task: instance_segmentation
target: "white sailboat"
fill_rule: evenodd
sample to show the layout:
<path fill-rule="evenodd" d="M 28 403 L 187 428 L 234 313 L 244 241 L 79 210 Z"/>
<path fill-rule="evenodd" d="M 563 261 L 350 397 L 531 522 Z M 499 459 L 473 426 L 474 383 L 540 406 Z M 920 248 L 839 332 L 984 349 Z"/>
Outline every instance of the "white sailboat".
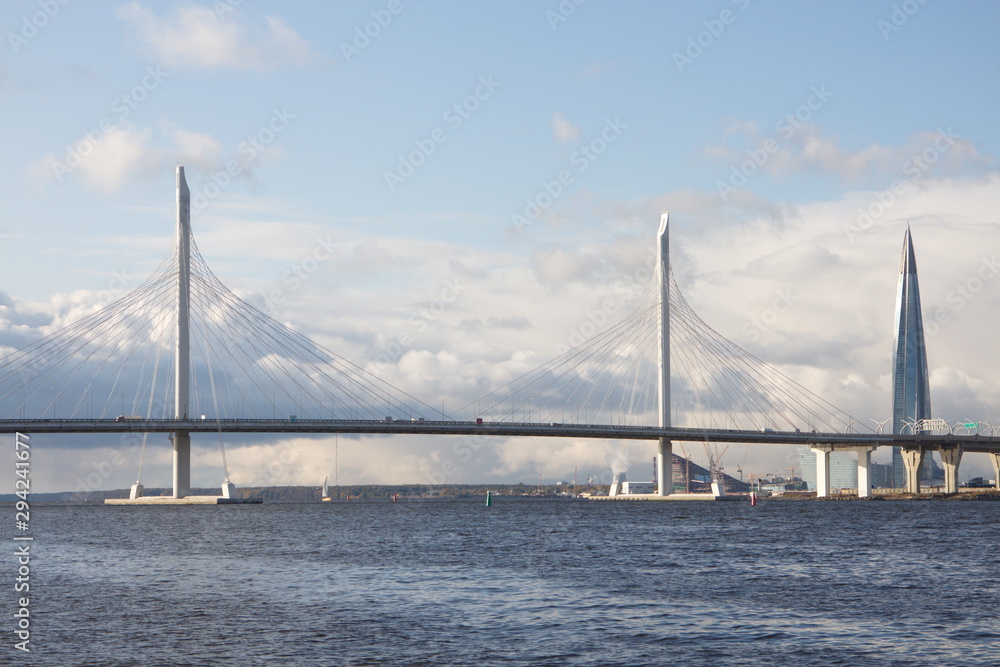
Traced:
<path fill-rule="evenodd" d="M 321 500 L 326 502 L 331 501 L 328 485 L 328 475 L 324 480 L 322 491 L 322 496 Z"/>

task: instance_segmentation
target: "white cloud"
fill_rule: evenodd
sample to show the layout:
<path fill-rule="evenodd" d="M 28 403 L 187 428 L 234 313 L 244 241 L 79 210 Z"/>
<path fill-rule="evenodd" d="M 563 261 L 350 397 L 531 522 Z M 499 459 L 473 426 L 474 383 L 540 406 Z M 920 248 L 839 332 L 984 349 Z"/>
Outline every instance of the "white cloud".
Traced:
<path fill-rule="evenodd" d="M 489 474 L 509 479 L 520 479 L 529 482 L 540 474 L 547 480 L 572 481 L 574 466 L 592 473 L 610 471 L 610 465 L 622 446 L 632 455 L 633 460 L 642 458 L 646 450 L 653 451 L 645 443 L 582 439 L 549 440 L 541 447 L 537 439 L 527 438 L 518 438 L 507 441 L 497 452 L 497 465 Z"/>
<path fill-rule="evenodd" d="M 817 125 L 810 123 L 793 126 L 786 124 L 774 132 L 763 131 L 753 123 L 731 120 L 725 131 L 728 143 L 706 146 L 705 155 L 714 161 L 723 162 L 738 169 L 746 162 L 743 173 L 751 178 L 758 169 L 775 176 L 786 176 L 804 173 L 834 175 L 849 183 L 862 182 L 866 179 L 906 178 L 913 174 L 937 177 L 983 172 L 993 167 L 995 162 L 991 156 L 982 153 L 973 142 L 962 136 L 959 128 L 944 127 L 936 131 L 917 132 L 902 144 L 893 146 L 873 143 L 867 147 L 854 149 L 844 147 L 836 138 L 822 131 Z"/>
<path fill-rule="evenodd" d="M 533 254 L 531 266 L 540 283 L 557 289 L 566 281 L 582 280 L 593 277 L 596 267 L 600 263 L 600 259 L 569 248 L 557 247 L 540 250 Z"/>
<path fill-rule="evenodd" d="M 169 135 L 175 145 L 170 151 L 175 159 L 174 161 L 206 169 L 213 167 L 223 155 L 223 147 L 220 142 L 208 134 L 178 128 L 170 131 Z"/>
<path fill-rule="evenodd" d="M 26 171 L 37 181 L 43 184 L 56 182 L 78 175 L 88 186 L 107 192 L 116 192 L 132 177 L 155 177 L 170 172 L 176 163 L 184 163 L 196 168 L 209 169 L 222 157 L 222 145 L 210 135 L 179 129 L 169 129 L 155 138 L 152 128 L 142 128 L 124 123 L 112 125 L 105 131 L 86 137 L 67 147 L 62 156 L 50 153 L 31 164 Z"/>
<path fill-rule="evenodd" d="M 167 67 L 269 71 L 310 65 L 316 60 L 309 43 L 303 39 L 278 16 L 265 17 L 263 26 L 252 27 L 241 24 L 232 16 L 222 16 L 211 8 L 188 5 L 177 7 L 171 17 L 161 17 L 136 2 L 131 2 L 118 10 L 118 16 L 130 26 L 138 39 Z"/>
<path fill-rule="evenodd" d="M 41 183 L 60 181 L 74 172 L 79 172 L 87 184 L 109 192 L 117 190 L 130 172 L 149 169 L 157 162 L 151 154 L 151 130 L 132 127 L 113 126 L 100 136 L 98 141 L 86 138 L 67 148 L 63 156 L 49 153 L 29 166 L 28 173 Z"/>
<path fill-rule="evenodd" d="M 579 140 L 581 133 L 580 128 L 572 123 L 559 112 L 555 112 L 551 119 L 554 137 L 557 142 L 562 143 L 570 143 Z"/>

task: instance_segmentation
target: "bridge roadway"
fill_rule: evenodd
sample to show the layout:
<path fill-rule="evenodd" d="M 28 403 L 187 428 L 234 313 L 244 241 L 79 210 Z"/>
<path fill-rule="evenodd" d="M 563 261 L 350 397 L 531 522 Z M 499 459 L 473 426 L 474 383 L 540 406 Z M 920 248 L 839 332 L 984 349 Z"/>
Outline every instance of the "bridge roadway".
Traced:
<path fill-rule="evenodd" d="M 516 436 L 653 440 L 664 438 L 676 441 L 717 442 L 721 443 L 826 446 L 835 450 L 864 446 L 897 446 L 906 448 L 935 449 L 960 445 L 964 452 L 1000 453 L 1000 437 L 981 435 L 907 435 L 789 431 L 772 431 L 574 424 L 458 421 L 381 420 L 201 419 L 176 420 L 172 419 L 23 419 L 19 420 L 0 420 L 0 434 L 12 434 L 18 432 L 29 434 L 52 433 L 78 434 L 97 433 L 162 433 L 177 432 L 200 433 L 267 433 L 366 434 L 379 435 L 402 434 Z"/>

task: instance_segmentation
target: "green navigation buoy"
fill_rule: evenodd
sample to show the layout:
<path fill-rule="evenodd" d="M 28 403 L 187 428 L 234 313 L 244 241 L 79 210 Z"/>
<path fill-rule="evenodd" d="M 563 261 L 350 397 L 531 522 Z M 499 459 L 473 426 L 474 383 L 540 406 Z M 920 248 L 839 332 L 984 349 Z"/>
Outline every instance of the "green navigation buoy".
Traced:
<path fill-rule="evenodd" d="M 486 506 L 489 507 L 491 506 L 492 502 L 491 496 L 491 492 L 487 490 L 486 497 Z"/>

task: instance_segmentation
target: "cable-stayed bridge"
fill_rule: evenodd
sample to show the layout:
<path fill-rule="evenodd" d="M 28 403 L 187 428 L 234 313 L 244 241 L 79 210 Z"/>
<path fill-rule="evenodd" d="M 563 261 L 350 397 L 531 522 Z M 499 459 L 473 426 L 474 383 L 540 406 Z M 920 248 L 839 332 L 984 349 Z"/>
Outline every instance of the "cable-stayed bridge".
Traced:
<path fill-rule="evenodd" d="M 660 221 L 656 274 L 645 297 L 630 314 L 577 347 L 474 400 L 452 417 L 244 303 L 212 273 L 191 236 L 189 194 L 182 166 L 177 169 L 177 229 L 175 246 L 150 277 L 122 299 L 0 359 L 0 433 L 170 433 L 174 451 L 174 497 L 184 497 L 190 486 L 190 433 L 219 433 L 239 433 L 467 434 L 657 440 L 659 495 L 669 495 L 671 442 L 682 441 L 808 445 L 817 450 L 821 494 L 832 449 L 856 449 L 859 462 L 859 493 L 866 495 L 871 451 L 878 446 L 903 446 L 911 489 L 919 489 L 920 462 L 926 451 L 940 450 L 949 485 L 955 488 L 962 451 L 992 452 L 994 465 L 1000 468 L 1000 440 L 995 434 L 935 434 L 915 423 L 908 436 L 877 433 L 714 331 L 685 302 L 670 270 L 666 213 Z M 231 492 L 223 446 L 224 494 Z"/>

